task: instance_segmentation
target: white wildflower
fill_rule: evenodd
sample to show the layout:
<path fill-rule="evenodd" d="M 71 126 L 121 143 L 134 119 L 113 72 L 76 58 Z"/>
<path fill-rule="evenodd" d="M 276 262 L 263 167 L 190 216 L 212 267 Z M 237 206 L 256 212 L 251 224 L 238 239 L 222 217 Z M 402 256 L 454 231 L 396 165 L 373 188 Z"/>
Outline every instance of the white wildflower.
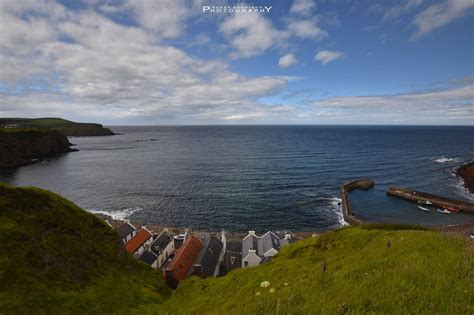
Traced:
<path fill-rule="evenodd" d="M 268 287 L 270 284 L 271 283 L 267 281 L 263 281 L 260 286 L 266 288 L 264 287 Z"/>
<path fill-rule="evenodd" d="M 272 294 L 275 293 L 275 289 L 273 288 L 272 288 L 268 291 Z"/>
<path fill-rule="evenodd" d="M 288 286 L 289 284 L 290 283 L 286 282 L 285 281 L 284 286 Z"/>
<path fill-rule="evenodd" d="M 261 292 L 260 294 L 260 291 L 258 291 L 254 294 L 257 296 L 260 296 Z"/>

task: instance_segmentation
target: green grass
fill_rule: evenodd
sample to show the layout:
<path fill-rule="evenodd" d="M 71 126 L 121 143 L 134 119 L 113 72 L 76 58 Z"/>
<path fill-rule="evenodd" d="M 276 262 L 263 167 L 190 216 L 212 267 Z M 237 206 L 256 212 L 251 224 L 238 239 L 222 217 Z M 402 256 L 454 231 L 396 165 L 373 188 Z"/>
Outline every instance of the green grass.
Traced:
<path fill-rule="evenodd" d="M 299 242 L 284 248 L 270 263 L 253 268 L 237 270 L 222 278 L 202 280 L 194 277 L 183 282 L 168 301 L 161 305 L 143 307 L 143 312 L 162 314 L 335 314 L 353 313 L 358 314 L 472 314 L 474 310 L 473 303 L 473 279 L 474 265 L 473 254 L 464 240 L 446 236 L 435 231 L 413 230 L 406 226 L 377 225 L 343 229 Z M 261 287 L 262 281 L 270 281 L 270 286 L 266 288 Z M 323 272 L 323 261 L 327 269 Z M 390 239 L 391 247 L 387 246 Z"/>
<path fill-rule="evenodd" d="M 79 123 L 59 118 L 47 117 L 49 118 L 0 118 L 0 128 L 12 133 L 17 128 L 3 128 L 4 125 L 12 124 L 16 124 L 23 128 L 52 129 L 58 130 L 68 136 L 82 136 L 105 135 L 112 135 L 113 133 L 110 129 L 106 128 L 99 124 L 93 123 Z"/>
<path fill-rule="evenodd" d="M 37 188 L 14 188 L 0 183 L 0 314 L 102 314 L 106 313 L 127 314 L 134 308 L 143 305 L 160 303 L 169 296 L 169 291 L 166 287 L 161 274 L 123 252 L 117 233 L 102 221 L 62 197 Z"/>
<path fill-rule="evenodd" d="M 37 188 L 15 188 L 0 183 L 0 314 L 473 314 L 474 259 L 471 245 L 466 240 L 416 226 L 377 224 L 345 228 L 288 245 L 269 263 L 256 267 L 232 271 L 226 277 L 202 279 L 192 277 L 181 283 L 176 291 L 171 294 L 165 286 L 162 275 L 124 252 L 114 231 L 103 222 L 62 197 Z M 270 283 L 268 287 L 260 286 L 265 280 Z"/>

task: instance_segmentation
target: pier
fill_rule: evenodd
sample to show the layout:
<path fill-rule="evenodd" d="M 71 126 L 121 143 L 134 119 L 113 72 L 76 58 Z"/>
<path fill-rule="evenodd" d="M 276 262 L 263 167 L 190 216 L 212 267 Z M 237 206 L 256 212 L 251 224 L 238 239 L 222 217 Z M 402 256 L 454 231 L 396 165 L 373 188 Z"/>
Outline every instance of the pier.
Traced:
<path fill-rule="evenodd" d="M 431 202 L 433 206 L 444 207 L 453 207 L 459 209 L 460 212 L 462 212 L 474 214 L 474 203 L 467 202 L 445 197 L 435 195 L 399 187 L 390 187 L 387 191 L 387 195 L 407 200 L 413 202 L 423 201 L 427 201 Z"/>
<path fill-rule="evenodd" d="M 341 191 L 342 199 L 341 204 L 343 217 L 346 222 L 352 225 L 357 225 L 363 223 L 360 219 L 355 218 L 352 213 L 352 208 L 349 199 L 349 192 L 350 192 L 356 189 L 367 190 L 372 188 L 376 185 L 374 181 L 367 178 L 363 178 L 346 183 L 341 186 Z"/>

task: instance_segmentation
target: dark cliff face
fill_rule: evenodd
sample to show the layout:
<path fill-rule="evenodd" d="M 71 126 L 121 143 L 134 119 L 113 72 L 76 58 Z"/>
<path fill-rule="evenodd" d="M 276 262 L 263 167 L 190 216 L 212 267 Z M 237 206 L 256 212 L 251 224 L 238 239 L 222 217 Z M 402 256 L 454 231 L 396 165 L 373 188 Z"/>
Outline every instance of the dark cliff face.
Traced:
<path fill-rule="evenodd" d="M 11 132 L 0 131 L 0 168 L 11 168 L 31 164 L 34 159 L 40 159 L 52 157 L 68 152 L 75 151 L 70 148 L 71 144 L 66 136 L 58 131 L 54 130 L 19 130 Z"/>
<path fill-rule="evenodd" d="M 463 177 L 465 187 L 472 193 L 474 193 L 474 162 L 471 162 L 466 164 L 459 167 L 456 171 L 456 175 L 461 177 L 462 179 Z"/>

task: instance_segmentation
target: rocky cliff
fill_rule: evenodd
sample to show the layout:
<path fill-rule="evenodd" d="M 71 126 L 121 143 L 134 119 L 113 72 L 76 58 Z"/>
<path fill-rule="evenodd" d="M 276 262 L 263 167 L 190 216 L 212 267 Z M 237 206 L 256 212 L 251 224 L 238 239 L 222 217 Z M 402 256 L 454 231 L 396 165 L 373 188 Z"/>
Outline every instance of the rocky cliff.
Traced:
<path fill-rule="evenodd" d="M 66 135 L 67 136 L 103 136 L 114 135 L 114 132 L 100 124 L 92 123 L 79 123 L 59 118 L 49 118 L 0 118 L 0 128 L 12 129 L 19 128 L 32 128 L 46 130 L 57 130 Z"/>
<path fill-rule="evenodd" d="M 472 193 L 474 193 L 474 162 L 471 162 L 466 164 L 459 167 L 456 171 L 456 175 L 460 177 L 464 180 L 464 186 Z"/>
<path fill-rule="evenodd" d="M 0 168 L 11 168 L 26 165 L 33 163 L 35 159 L 42 159 L 56 156 L 65 153 L 75 151 L 70 148 L 71 144 L 66 136 L 57 130 L 32 130 L 22 130 L 0 131 Z"/>

